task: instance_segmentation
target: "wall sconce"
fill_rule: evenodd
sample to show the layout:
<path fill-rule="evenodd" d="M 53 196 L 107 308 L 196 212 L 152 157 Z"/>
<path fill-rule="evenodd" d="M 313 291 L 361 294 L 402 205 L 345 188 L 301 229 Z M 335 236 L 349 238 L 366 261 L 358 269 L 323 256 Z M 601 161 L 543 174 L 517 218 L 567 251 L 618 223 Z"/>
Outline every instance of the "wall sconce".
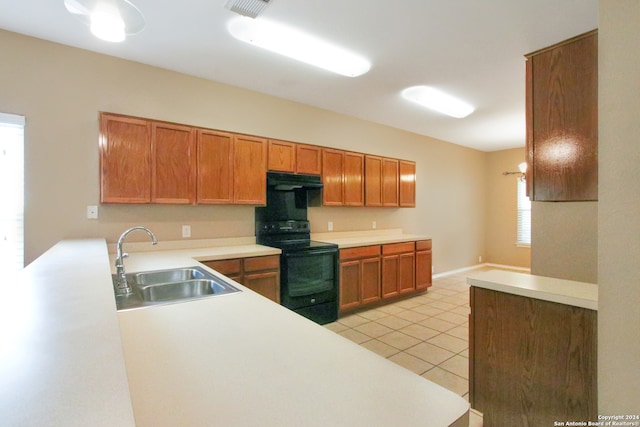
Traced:
<path fill-rule="evenodd" d="M 513 174 L 520 175 L 519 179 L 524 182 L 526 178 L 527 162 L 523 162 L 518 165 L 519 171 L 513 171 L 515 172 L 507 171 L 506 171 L 501 174 L 506 175 L 515 175 Z"/>

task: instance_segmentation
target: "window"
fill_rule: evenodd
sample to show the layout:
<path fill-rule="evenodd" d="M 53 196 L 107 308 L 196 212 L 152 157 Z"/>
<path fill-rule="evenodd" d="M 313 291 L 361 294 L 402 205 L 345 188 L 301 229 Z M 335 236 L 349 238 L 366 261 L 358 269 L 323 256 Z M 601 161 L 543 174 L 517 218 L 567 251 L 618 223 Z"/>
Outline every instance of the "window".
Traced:
<path fill-rule="evenodd" d="M 1 271 L 14 271 L 22 269 L 24 265 L 24 228 L 23 224 L 24 208 L 24 127 L 25 121 L 24 116 L 0 113 L 0 199 L 2 203 L 0 207 L 0 265 Z"/>
<path fill-rule="evenodd" d="M 526 182 L 518 178 L 517 183 L 517 245 L 531 245 L 531 203 L 529 199 L 526 195 Z"/>

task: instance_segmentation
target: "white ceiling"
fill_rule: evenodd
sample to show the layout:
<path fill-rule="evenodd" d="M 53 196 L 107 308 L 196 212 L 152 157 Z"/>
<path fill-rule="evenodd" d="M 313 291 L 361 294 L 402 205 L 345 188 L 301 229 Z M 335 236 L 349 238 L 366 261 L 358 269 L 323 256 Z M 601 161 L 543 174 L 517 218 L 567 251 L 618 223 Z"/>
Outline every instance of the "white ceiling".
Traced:
<path fill-rule="evenodd" d="M 143 13 L 147 22 L 146 30 L 117 45 L 95 39 L 87 28 L 66 11 L 62 0 L 2 0 L 0 4 L 0 28 L 245 88 L 486 151 L 524 146 L 525 136 L 524 95 L 524 54 L 590 30 L 597 27 L 598 0 L 272 0 L 260 17 L 295 26 L 359 53 L 371 60 L 372 68 L 367 74 L 354 78 L 340 76 L 273 54 L 235 40 L 226 30 L 227 22 L 238 15 L 224 8 L 225 0 L 131 0 Z M 431 85 L 474 104 L 476 111 L 465 119 L 455 119 L 422 109 L 401 99 L 400 90 L 412 85 Z"/>

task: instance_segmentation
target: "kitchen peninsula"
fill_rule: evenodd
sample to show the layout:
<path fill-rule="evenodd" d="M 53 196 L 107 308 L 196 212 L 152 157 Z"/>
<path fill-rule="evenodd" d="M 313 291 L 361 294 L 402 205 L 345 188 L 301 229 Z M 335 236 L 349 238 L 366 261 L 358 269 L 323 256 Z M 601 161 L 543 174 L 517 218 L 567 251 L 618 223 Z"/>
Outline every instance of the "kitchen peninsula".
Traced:
<path fill-rule="evenodd" d="M 468 403 L 459 396 L 384 359 L 234 282 L 242 292 L 156 307 L 116 312 L 110 275 L 113 269 L 104 239 L 61 241 L 28 267 L 10 284 L 2 287 L 12 298 L 3 298 L 2 314 L 15 313 L 0 325 L 5 346 L 2 381 L 3 396 L 0 413 L 4 424 L 22 426 L 55 425 L 136 426 L 253 426 L 397 425 L 468 426 Z M 205 248 L 180 248 L 143 252 L 132 251 L 126 262 L 127 272 L 198 265 L 197 259 L 269 255 L 275 250 L 243 241 L 238 244 Z"/>
<path fill-rule="evenodd" d="M 540 426 L 553 425 L 557 421 L 573 421 L 578 422 L 597 421 L 597 319 L 598 287 L 594 284 L 505 271 L 493 270 L 470 275 L 466 282 L 471 285 L 470 296 L 471 311 L 469 329 L 469 368 L 470 402 L 472 407 L 484 413 L 484 426 Z"/>

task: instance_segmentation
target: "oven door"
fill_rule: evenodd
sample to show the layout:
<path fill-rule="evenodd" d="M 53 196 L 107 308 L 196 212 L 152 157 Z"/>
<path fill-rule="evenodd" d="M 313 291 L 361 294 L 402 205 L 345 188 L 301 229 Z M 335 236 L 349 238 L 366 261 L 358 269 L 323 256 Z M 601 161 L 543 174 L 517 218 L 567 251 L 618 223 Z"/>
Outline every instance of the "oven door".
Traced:
<path fill-rule="evenodd" d="M 339 251 L 334 247 L 328 248 L 309 249 L 301 251 L 295 251 L 283 253 L 281 271 L 282 278 L 281 285 L 281 301 L 284 306 L 294 309 L 321 303 L 337 300 L 338 272 L 337 256 Z"/>

